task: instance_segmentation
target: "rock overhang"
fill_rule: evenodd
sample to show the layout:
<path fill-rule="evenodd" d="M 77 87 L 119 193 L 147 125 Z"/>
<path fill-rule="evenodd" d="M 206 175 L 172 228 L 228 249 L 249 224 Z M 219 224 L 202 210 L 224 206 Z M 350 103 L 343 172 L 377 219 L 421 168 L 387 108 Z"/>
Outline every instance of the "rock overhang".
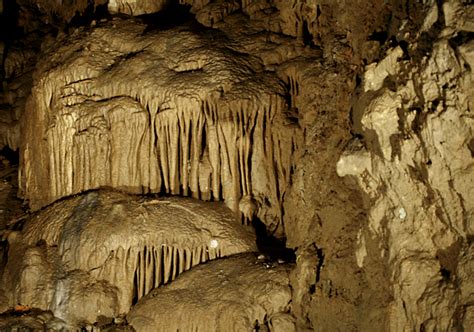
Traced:
<path fill-rule="evenodd" d="M 164 192 L 208 200 L 224 200 L 232 210 L 239 213 L 239 200 L 249 196 L 257 208 L 253 213 L 264 219 L 271 219 L 268 224 L 278 225 L 282 217 L 282 200 L 289 181 L 292 166 L 291 157 L 297 146 L 298 127 L 285 120 L 289 109 L 285 84 L 272 72 L 268 71 L 258 58 L 227 47 L 227 37 L 222 33 L 186 25 L 166 30 L 146 32 L 146 26 L 137 19 L 115 19 L 78 32 L 63 44 L 57 42 L 46 59 L 38 63 L 35 82 L 23 122 L 24 141 L 21 159 L 21 185 L 24 195 L 34 211 L 58 199 L 84 191 L 108 186 L 134 193 Z M 240 211 L 246 221 L 253 217 L 244 211 Z"/>

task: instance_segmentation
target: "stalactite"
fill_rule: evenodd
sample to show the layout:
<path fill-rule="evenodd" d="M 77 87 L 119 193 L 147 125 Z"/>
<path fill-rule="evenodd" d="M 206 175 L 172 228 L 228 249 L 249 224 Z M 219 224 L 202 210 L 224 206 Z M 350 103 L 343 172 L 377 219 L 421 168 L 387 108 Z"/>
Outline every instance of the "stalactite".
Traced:
<path fill-rule="evenodd" d="M 153 289 L 176 279 L 179 275 L 197 265 L 207 261 L 237 253 L 256 250 L 254 237 L 251 230 L 237 224 L 231 211 L 220 203 L 207 203 L 187 198 L 170 197 L 165 200 L 141 198 L 113 191 L 92 191 L 86 194 L 63 200 L 45 209 L 24 226 L 24 239 L 28 245 L 33 246 L 42 241 L 57 251 L 58 263 L 61 271 L 87 271 L 91 278 L 108 284 L 109 288 L 118 290 L 117 299 L 120 312 L 127 312 L 133 301 L 138 301 Z"/>
<path fill-rule="evenodd" d="M 289 176 L 293 161 L 293 149 L 288 149 L 289 143 L 298 140 L 298 126 L 286 126 L 288 109 L 285 85 L 272 74 L 262 73 L 261 65 L 247 56 L 234 54 L 215 46 L 202 52 L 208 36 L 195 37 L 195 32 L 170 30 L 151 35 L 139 35 L 146 27 L 115 20 L 113 29 L 106 24 L 91 30 L 90 34 L 78 36 L 78 40 L 91 45 L 108 45 L 102 49 L 94 49 L 95 61 L 85 61 L 90 57 L 75 41 L 55 52 L 52 63 L 39 63 L 38 83 L 33 90 L 33 103 L 41 121 L 28 122 L 33 116 L 25 116 L 26 126 L 32 132 L 46 132 L 46 140 L 27 141 L 22 160 L 22 188 L 33 209 L 37 209 L 58 199 L 92 189 L 104 187 L 113 187 L 133 193 L 165 193 L 188 196 L 204 200 L 223 200 L 243 223 L 248 224 L 256 214 L 266 224 L 274 224 L 282 215 L 282 201 L 289 182 Z M 288 88 L 291 95 L 298 93 L 298 78 L 288 77 Z M 170 58 L 170 54 L 190 54 L 190 59 Z M 134 41 L 125 45 L 122 38 Z"/>

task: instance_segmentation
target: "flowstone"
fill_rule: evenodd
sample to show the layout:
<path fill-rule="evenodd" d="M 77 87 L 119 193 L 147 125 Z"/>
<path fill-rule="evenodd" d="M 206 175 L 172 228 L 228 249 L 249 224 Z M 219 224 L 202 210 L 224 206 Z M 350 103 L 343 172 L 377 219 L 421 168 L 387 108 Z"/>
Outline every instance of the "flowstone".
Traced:
<path fill-rule="evenodd" d="M 132 304 L 155 288 L 173 280 L 184 271 L 206 261 L 239 253 L 256 251 L 255 238 L 252 230 L 236 221 L 234 214 L 221 203 L 207 203 L 187 198 L 177 198 L 147 199 L 111 191 L 98 191 L 63 200 L 40 212 L 28 220 L 22 233 L 12 233 L 9 237 L 9 257 L 2 279 L 2 286 L 11 306 L 19 303 L 53 312 L 55 316 L 69 322 L 95 322 L 98 316 L 112 317 L 128 312 Z"/>
<path fill-rule="evenodd" d="M 138 331 L 249 331 L 260 328 L 269 327 L 270 331 L 295 331 L 293 317 L 288 313 L 291 297 L 291 292 L 288 278 L 290 266 L 286 265 L 270 265 L 257 259 L 255 254 L 242 254 L 227 258 L 213 261 L 197 267 L 183 274 L 171 284 L 155 290 L 141 300 L 135 305 L 127 316 L 128 323 Z"/>
<path fill-rule="evenodd" d="M 248 221 L 255 215 L 274 229 L 281 225 L 283 197 L 290 182 L 293 152 L 297 149 L 298 126 L 289 117 L 286 87 L 273 72 L 266 71 L 258 58 L 240 53 L 225 45 L 230 42 L 224 34 L 213 31 L 196 31 L 190 25 L 163 31 L 147 31 L 147 26 L 137 21 L 115 19 L 71 36 L 58 46 L 52 48 L 45 61 L 38 62 L 36 79 L 24 118 L 23 142 L 21 160 L 21 187 L 32 208 L 38 209 L 60 198 L 92 189 L 111 187 L 137 194 L 163 192 L 206 200 L 222 200 L 234 211 L 240 211 L 243 220 Z"/>

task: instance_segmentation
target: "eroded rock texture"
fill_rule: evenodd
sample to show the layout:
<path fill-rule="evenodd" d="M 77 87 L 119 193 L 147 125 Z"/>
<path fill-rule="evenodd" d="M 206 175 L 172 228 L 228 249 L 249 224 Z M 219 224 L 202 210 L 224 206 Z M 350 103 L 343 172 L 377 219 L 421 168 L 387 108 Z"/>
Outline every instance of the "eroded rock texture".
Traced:
<path fill-rule="evenodd" d="M 109 0 L 107 4 L 108 10 L 111 13 L 122 13 L 130 15 L 139 15 L 155 13 L 160 11 L 167 7 L 172 1 L 166 0 Z"/>
<path fill-rule="evenodd" d="M 337 163 L 338 175 L 355 175 L 360 186 L 371 199 L 367 228 L 360 228 L 356 248 L 357 264 L 363 269 L 367 255 L 378 254 L 385 258 L 389 266 L 393 297 L 389 307 L 389 330 L 452 330 L 463 327 L 466 331 L 472 328 L 474 290 L 472 281 L 472 262 L 467 263 L 466 258 L 472 256 L 472 243 L 474 212 L 474 167 L 472 146 L 474 123 L 472 116 L 474 91 L 472 69 L 474 59 L 473 42 L 463 38 L 473 28 L 461 20 L 472 11 L 472 7 L 462 8 L 459 2 L 451 1 L 439 8 L 435 3 L 432 8 L 434 17 L 428 16 L 421 31 L 410 37 L 413 42 L 404 51 L 400 46 L 387 50 L 385 59 L 367 67 L 364 79 L 364 89 L 355 114 L 365 139 L 365 146 L 354 144 L 352 149 L 346 152 Z M 386 244 L 376 252 L 366 250 L 367 237 L 376 238 Z M 445 22 L 435 40 L 423 40 L 428 32 L 440 27 L 440 19 Z"/>
<path fill-rule="evenodd" d="M 223 260 L 219 260 L 197 267 L 181 276 L 170 285 L 155 290 L 141 300 L 130 312 L 127 316 L 130 325 L 139 331 L 219 331 L 223 330 L 242 331 L 251 329 L 256 330 L 267 328 L 271 331 L 295 331 L 294 319 L 289 313 L 291 296 L 288 277 L 289 267 L 281 265 L 267 266 L 256 259 L 255 255 L 239 255 Z"/>
<path fill-rule="evenodd" d="M 114 317 L 127 313 L 132 304 L 155 288 L 173 280 L 180 274 L 194 266 L 207 261 L 239 253 L 256 251 L 255 237 L 250 229 L 235 222 L 235 218 L 231 211 L 220 203 L 207 203 L 185 198 L 147 199 L 109 191 L 98 191 L 89 193 L 56 203 L 31 218 L 26 224 L 23 232 L 9 234 L 10 250 L 8 260 L 2 279 L 2 287 L 11 306 L 21 303 L 53 312 L 55 316 L 71 324 L 83 321 L 95 323 L 98 316 Z"/>

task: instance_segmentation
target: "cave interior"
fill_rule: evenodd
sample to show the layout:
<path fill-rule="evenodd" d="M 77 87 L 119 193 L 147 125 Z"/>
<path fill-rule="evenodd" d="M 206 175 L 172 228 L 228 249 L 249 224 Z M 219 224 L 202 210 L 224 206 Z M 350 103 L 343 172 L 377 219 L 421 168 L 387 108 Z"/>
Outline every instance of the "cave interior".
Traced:
<path fill-rule="evenodd" d="M 469 0 L 54 0 L 0 0 L 0 331 L 422 331 L 474 331 L 474 5 Z"/>

